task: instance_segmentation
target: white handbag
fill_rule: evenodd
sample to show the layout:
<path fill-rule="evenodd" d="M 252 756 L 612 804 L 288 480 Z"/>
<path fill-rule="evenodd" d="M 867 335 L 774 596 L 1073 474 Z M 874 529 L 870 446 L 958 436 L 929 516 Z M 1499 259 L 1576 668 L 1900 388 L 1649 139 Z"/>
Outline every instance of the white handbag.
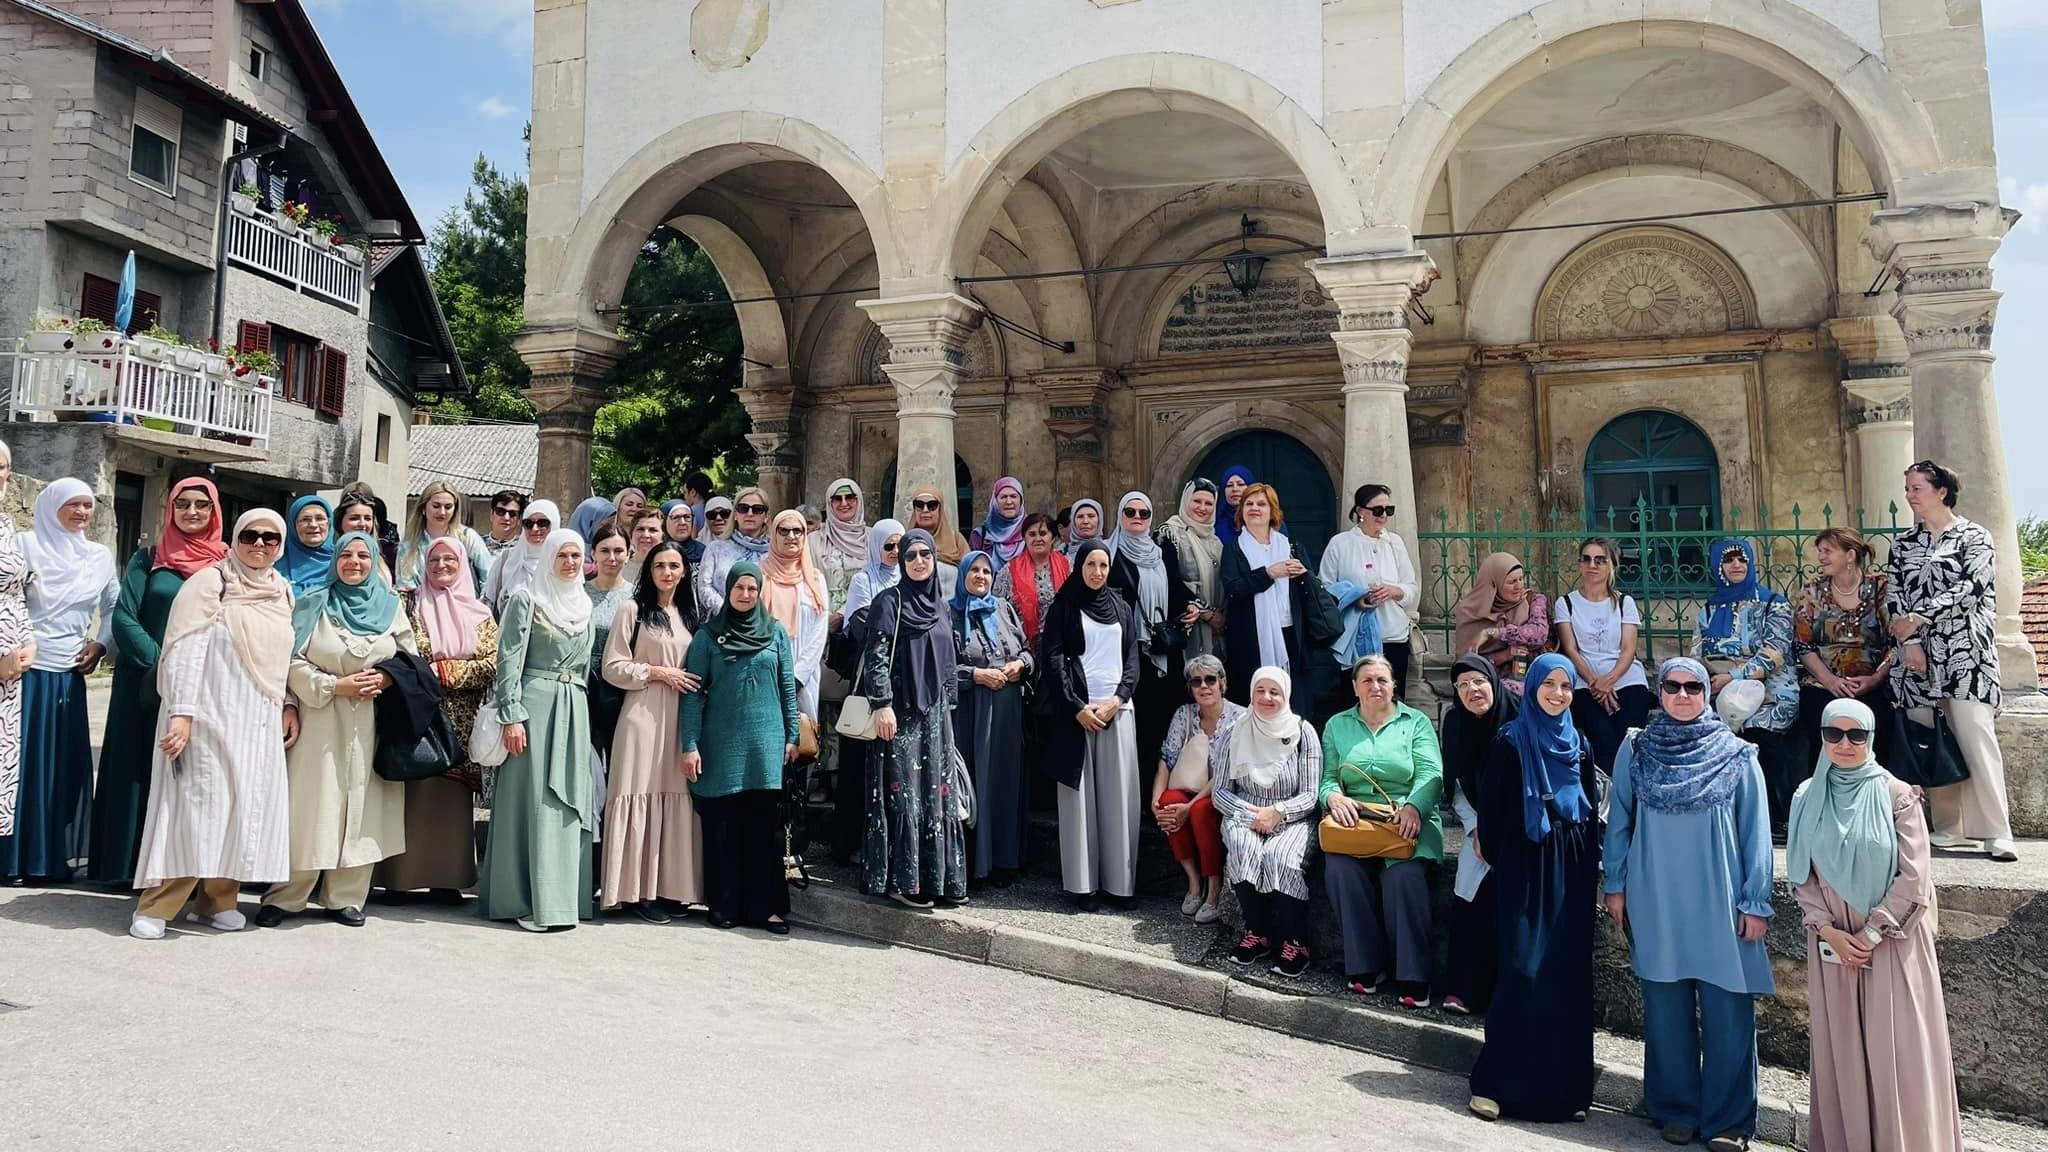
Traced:
<path fill-rule="evenodd" d="M 843 703 L 839 717 L 834 726 L 839 735 L 850 739 L 872 741 L 878 738 L 875 713 L 869 701 L 860 691 L 860 682 L 866 666 L 866 656 L 864 651 L 851 688 Z M 895 640 L 900 636 L 901 614 L 900 605 L 892 638 L 891 655 L 893 660 Z"/>
<path fill-rule="evenodd" d="M 468 759 L 479 767 L 492 768 L 502 765 L 509 758 L 509 751 L 504 741 L 502 726 L 495 703 L 487 702 L 480 706 L 475 719 L 467 750 Z"/>

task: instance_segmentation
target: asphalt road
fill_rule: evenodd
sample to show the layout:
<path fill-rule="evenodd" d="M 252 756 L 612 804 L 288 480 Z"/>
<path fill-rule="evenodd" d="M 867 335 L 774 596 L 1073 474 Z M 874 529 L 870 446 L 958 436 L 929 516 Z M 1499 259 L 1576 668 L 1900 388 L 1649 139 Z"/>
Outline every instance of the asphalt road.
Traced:
<path fill-rule="evenodd" d="M 1465 1115 L 1463 1081 L 1353 1052 L 1029 976 L 802 930 L 788 940 L 682 921 L 664 928 L 613 920 L 544 938 L 476 921 L 468 910 L 373 906 L 364 930 L 313 918 L 225 937 L 190 926 L 148 944 L 124 936 L 131 901 L 86 890 L 0 889 L 0 999 L 22 1007 L 0 1014 L 0 1149 L 67 1150 L 389 1149 L 754 1148 L 1027 1149 L 1397 1149 L 1401 1152 L 1666 1148 L 1640 1120 L 1596 1113 L 1588 1124 L 1546 1128 L 1483 1124 Z"/>

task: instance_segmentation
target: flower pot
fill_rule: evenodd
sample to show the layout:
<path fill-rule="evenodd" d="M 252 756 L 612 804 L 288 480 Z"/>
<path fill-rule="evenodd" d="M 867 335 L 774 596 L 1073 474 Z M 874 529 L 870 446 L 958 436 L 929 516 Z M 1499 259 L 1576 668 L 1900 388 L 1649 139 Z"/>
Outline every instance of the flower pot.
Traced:
<path fill-rule="evenodd" d="M 113 353 L 118 351 L 126 338 L 111 330 L 91 333 L 76 334 L 72 337 L 74 350 L 96 353 Z"/>
<path fill-rule="evenodd" d="M 274 225 L 278 230 L 286 235 L 295 235 L 300 229 L 298 224 L 290 216 L 281 212 L 274 215 L 272 219 Z"/>
<path fill-rule="evenodd" d="M 173 360 L 180 368 L 190 371 L 203 371 L 208 355 L 203 349 L 184 346 L 178 346 L 173 349 Z"/>
<path fill-rule="evenodd" d="M 173 359 L 177 349 L 175 345 L 157 338 L 142 336 L 135 338 L 136 353 L 146 359 L 163 361 Z"/>
<path fill-rule="evenodd" d="M 232 211 L 243 216 L 253 216 L 257 208 L 256 198 L 237 192 L 231 192 L 229 196 L 229 202 Z"/>
<path fill-rule="evenodd" d="M 330 250 L 333 246 L 333 239 L 331 235 L 323 233 L 317 230 L 308 230 L 306 237 L 311 244 L 317 249 L 324 250 Z"/>
<path fill-rule="evenodd" d="M 200 369 L 208 378 L 221 378 L 227 376 L 230 371 L 229 361 L 223 356 L 209 352 L 201 352 L 200 357 Z"/>
<path fill-rule="evenodd" d="M 177 430 L 173 421 L 167 419 L 153 418 L 141 418 L 138 422 L 141 427 L 165 433 L 173 433 Z"/>
<path fill-rule="evenodd" d="M 346 244 L 336 244 L 333 249 L 341 258 L 352 265 L 360 267 L 364 262 L 365 257 L 362 249 L 354 245 Z"/>
<path fill-rule="evenodd" d="M 54 353 L 68 351 L 74 347 L 75 339 L 73 333 L 67 330 L 31 331 L 26 340 L 27 350 L 34 353 Z"/>

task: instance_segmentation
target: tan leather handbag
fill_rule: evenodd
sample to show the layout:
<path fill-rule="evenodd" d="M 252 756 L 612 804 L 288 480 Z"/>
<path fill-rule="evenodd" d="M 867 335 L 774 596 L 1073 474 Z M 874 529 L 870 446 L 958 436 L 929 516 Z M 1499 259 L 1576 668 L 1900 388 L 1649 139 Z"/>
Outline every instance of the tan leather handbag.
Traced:
<path fill-rule="evenodd" d="M 1352 827 L 1343 827 L 1326 814 L 1318 825 L 1318 843 L 1324 853 L 1354 857 L 1402 860 L 1413 858 L 1417 840 L 1402 835 L 1394 823 L 1399 806 L 1369 774 L 1350 769 L 1352 774 L 1364 780 L 1385 799 L 1386 803 L 1359 803 L 1358 822 Z M 1341 777 L 1346 768 L 1339 768 Z"/>

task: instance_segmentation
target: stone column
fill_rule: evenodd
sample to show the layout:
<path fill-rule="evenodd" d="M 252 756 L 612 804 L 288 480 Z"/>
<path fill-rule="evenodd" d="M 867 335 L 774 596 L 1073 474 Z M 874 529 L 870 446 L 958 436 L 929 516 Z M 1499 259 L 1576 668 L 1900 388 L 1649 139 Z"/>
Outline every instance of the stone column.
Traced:
<path fill-rule="evenodd" d="M 764 368 L 748 364 L 738 396 L 749 417 L 751 426 L 745 436 L 756 455 L 757 484 L 763 489 L 773 510 L 797 507 L 802 498 L 803 439 L 806 411 L 789 379 L 787 368 Z"/>
<path fill-rule="evenodd" d="M 909 523 L 909 495 L 917 485 L 928 483 L 938 486 L 946 506 L 947 523 L 960 525 L 955 487 L 954 412 L 953 397 L 964 374 L 967 341 L 984 318 L 980 306 L 952 292 L 864 301 L 858 303 L 889 340 L 889 353 L 883 368 L 896 389 L 899 426 L 894 516 Z"/>
<path fill-rule="evenodd" d="M 1410 300 L 1435 280 L 1438 270 L 1428 253 L 1417 250 L 1386 254 L 1325 258 L 1308 265 L 1340 309 L 1340 330 L 1333 334 L 1344 373 L 1345 455 L 1339 499 L 1340 513 L 1348 510 L 1350 496 L 1359 485 L 1370 482 L 1388 485 L 1397 506 L 1393 529 L 1412 542 L 1418 524 L 1406 403 L 1408 362 L 1414 335 L 1407 326 L 1406 307 Z"/>
<path fill-rule="evenodd" d="M 590 460 L 596 410 L 608 399 L 603 379 L 616 364 L 624 344 L 616 335 L 579 328 L 524 330 L 513 343 L 533 375 L 525 393 L 535 408 L 540 437 L 533 495 L 555 500 L 565 513 L 592 493 Z"/>
<path fill-rule="evenodd" d="M 2021 576 L 2015 523 L 1997 412 L 1991 343 L 2000 293 L 1993 290 L 1990 260 L 2018 214 L 1989 202 L 1886 209 L 1874 215 L 1862 241 L 1890 270 L 1898 287 L 1892 313 L 1902 328 L 1909 355 L 1914 458 L 1931 458 L 1957 470 L 1964 484 L 1957 511 L 1988 528 L 1999 553 L 1997 646 L 2005 687 L 2030 693 L 2039 686 L 2034 657 L 2020 624 Z"/>
<path fill-rule="evenodd" d="M 1053 437 L 1055 454 L 1055 486 L 1053 515 L 1082 498 L 1093 498 L 1106 503 L 1112 498 L 1104 493 L 1103 435 L 1106 418 L 1106 395 L 1112 382 L 1112 374 L 1104 368 L 1045 370 L 1032 376 L 1048 404 L 1047 428 Z"/>
<path fill-rule="evenodd" d="M 1911 515 L 1902 502 L 1902 473 L 1914 461 L 1912 383 L 1905 336 L 1891 315 L 1835 318 L 1824 322 L 1821 329 L 1841 353 L 1846 422 L 1851 434 L 1855 460 L 1850 509 L 1838 521 L 1853 524 L 1860 518 L 1864 526 L 1890 526 L 1895 505 L 1899 524 L 1910 523 Z"/>

